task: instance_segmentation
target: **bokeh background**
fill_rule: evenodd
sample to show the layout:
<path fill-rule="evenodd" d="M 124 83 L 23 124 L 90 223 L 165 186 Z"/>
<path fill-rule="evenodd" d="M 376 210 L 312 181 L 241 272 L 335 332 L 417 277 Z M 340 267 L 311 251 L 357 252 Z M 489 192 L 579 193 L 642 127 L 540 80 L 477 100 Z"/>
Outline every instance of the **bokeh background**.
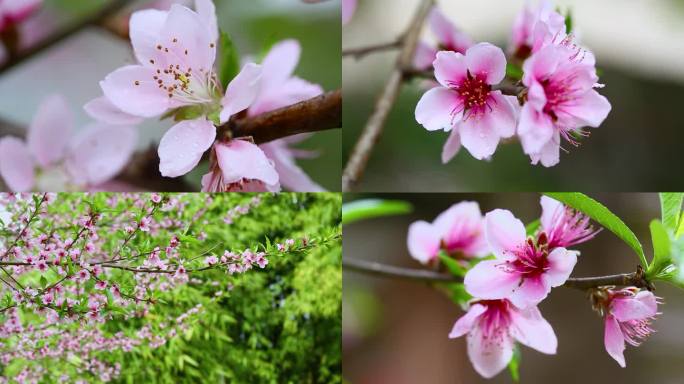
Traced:
<path fill-rule="evenodd" d="M 438 384 L 483 383 L 513 383 L 506 370 L 492 380 L 482 379 L 473 369 L 466 355 L 465 338 L 450 340 L 447 336 L 453 324 L 464 312 L 445 295 L 424 283 L 364 275 L 346 270 L 343 274 L 343 376 L 352 384 L 386 383 L 401 384 L 424 383 Z M 628 346 L 626 353 L 627 367 L 623 369 L 605 352 L 603 341 L 604 326 L 601 318 L 592 310 L 585 294 L 578 290 L 561 287 L 553 289 L 548 298 L 541 303 L 540 310 L 555 330 L 559 343 L 558 354 L 552 357 L 523 346 L 520 373 L 521 383 L 681 383 L 684 376 L 684 334 L 681 327 L 684 314 L 684 291 L 662 282 L 657 284 L 656 294 L 664 299 L 665 304 L 659 307 L 662 313 L 653 325 L 657 331 L 638 348 Z M 417 220 L 430 221 L 453 204 L 465 200 L 478 201 L 483 214 L 495 208 L 509 209 L 526 224 L 540 216 L 539 194 L 529 193 L 495 194 L 384 194 L 380 195 L 360 194 L 346 196 L 346 202 L 361 198 L 374 197 L 406 200 L 413 204 L 414 212 L 408 215 L 367 220 L 345 226 L 343 244 L 344 256 L 406 267 L 421 268 L 420 264 L 411 258 L 406 247 L 406 236 L 409 224 Z M 603 230 L 595 239 L 575 247 L 582 253 L 572 275 L 577 277 L 606 275 L 634 271 L 639 261 L 633 251 L 609 231 Z M 648 225 L 651 219 L 660 217 L 658 194 L 591 194 L 595 198 L 621 217 L 640 239 L 649 259 L 652 255 Z"/>
<path fill-rule="evenodd" d="M 25 129 L 43 98 L 53 93 L 62 93 L 76 116 L 77 129 L 81 129 L 92 120 L 81 108 L 86 102 L 102 94 L 98 83 L 111 71 L 121 66 L 135 62 L 130 43 L 102 28 L 93 25 L 8 72 L 0 74 L 0 136 L 12 129 Z M 340 0 L 334 0 L 313 4 L 307 4 L 299 0 L 215 0 L 220 28 L 229 33 L 236 44 L 241 55 L 260 58 L 273 43 L 286 38 L 294 38 L 300 41 L 303 49 L 296 75 L 315 83 L 321 84 L 326 91 L 341 87 L 340 35 Z M 21 29 L 23 45 L 29 46 L 95 12 L 112 0 L 44 0 L 44 7 L 24 23 Z M 327 190 L 339 190 L 341 172 L 340 129 L 318 133 L 301 144 L 300 148 L 317 150 L 321 157 L 297 161 L 307 173 Z M 164 132 L 173 125 L 173 121 L 150 119 L 139 126 L 141 149 L 159 141 Z M 187 176 L 199 186 L 199 178 L 208 168 L 206 163 Z M 131 1 L 131 5 L 123 13 L 155 3 L 150 1 Z"/>
<path fill-rule="evenodd" d="M 449 133 L 427 131 L 414 121 L 415 106 L 423 91 L 418 80 L 404 87 L 387 123 L 382 137 L 370 159 L 365 175 L 356 191 L 412 192 L 580 190 L 585 191 L 648 191 L 684 189 L 684 178 L 674 173 L 671 164 L 681 162 L 680 148 L 684 138 L 684 114 L 680 113 L 684 81 L 684 2 L 677 0 L 555 0 L 555 4 L 563 10 L 570 8 L 574 17 L 575 30 L 582 44 L 595 52 L 605 88 L 599 91 L 612 102 L 613 110 L 602 126 L 591 130 L 591 135 L 578 149 L 565 144 L 570 153 L 561 155 L 560 164 L 550 169 L 531 165 L 518 142 L 500 146 L 491 162 L 475 160 L 463 149 L 448 165 L 441 165 L 440 153 Z M 347 159 L 395 62 L 396 52 L 368 55 L 363 60 L 343 59 L 344 97 L 344 127 L 343 154 Z M 524 0 L 438 0 L 437 2 L 449 18 L 476 41 L 486 41 L 506 47 L 514 18 L 524 5 Z M 391 41 L 406 29 L 418 4 L 419 0 L 359 0 L 359 8 L 351 22 L 343 28 L 343 49 Z M 425 39 L 429 41 L 433 38 L 426 28 Z"/>

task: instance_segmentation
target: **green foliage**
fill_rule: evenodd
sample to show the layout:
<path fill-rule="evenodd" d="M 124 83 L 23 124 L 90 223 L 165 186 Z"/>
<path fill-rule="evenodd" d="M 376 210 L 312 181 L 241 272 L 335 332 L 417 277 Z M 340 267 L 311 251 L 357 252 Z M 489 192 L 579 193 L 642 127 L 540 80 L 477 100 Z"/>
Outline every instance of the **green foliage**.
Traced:
<path fill-rule="evenodd" d="M 467 268 L 458 263 L 459 262 L 442 251 L 438 256 L 442 263 L 446 266 L 450 273 L 456 276 L 460 277 L 464 277 L 467 272 Z"/>
<path fill-rule="evenodd" d="M 541 223 L 540 219 L 536 219 L 526 225 L 526 232 L 527 236 L 531 236 L 535 234 L 541 225 Z"/>
<path fill-rule="evenodd" d="M 676 231 L 679 225 L 680 214 L 682 213 L 682 203 L 684 199 L 684 193 L 661 193 L 659 194 L 661 206 L 662 223 L 667 230 L 674 232 Z"/>
<path fill-rule="evenodd" d="M 546 193 L 544 194 L 559 201 L 585 214 L 604 227 L 612 232 L 633 249 L 638 256 L 643 266 L 647 269 L 648 265 L 642 246 L 638 239 L 631 229 L 618 217 L 602 204 L 582 193 Z"/>
<path fill-rule="evenodd" d="M 230 81 L 240 72 L 240 58 L 236 46 L 228 33 L 222 31 L 220 32 L 219 47 L 220 49 L 218 54 L 219 62 L 218 76 L 223 89 L 225 89 Z"/>
<path fill-rule="evenodd" d="M 572 11 L 569 7 L 565 15 L 565 19 L 566 33 L 569 34 L 573 32 L 573 26 L 574 28 L 573 22 L 573 18 Z"/>
<path fill-rule="evenodd" d="M 647 278 L 660 278 L 671 267 L 672 263 L 670 238 L 663 224 L 658 220 L 653 220 L 650 224 L 650 229 L 654 253 L 653 259 L 647 271 Z"/>
<path fill-rule="evenodd" d="M 407 202 L 395 200 L 367 199 L 363 199 L 344 204 L 342 208 L 342 223 L 346 225 L 358 221 L 373 218 L 386 216 L 406 214 L 412 212 L 412 206 Z"/>

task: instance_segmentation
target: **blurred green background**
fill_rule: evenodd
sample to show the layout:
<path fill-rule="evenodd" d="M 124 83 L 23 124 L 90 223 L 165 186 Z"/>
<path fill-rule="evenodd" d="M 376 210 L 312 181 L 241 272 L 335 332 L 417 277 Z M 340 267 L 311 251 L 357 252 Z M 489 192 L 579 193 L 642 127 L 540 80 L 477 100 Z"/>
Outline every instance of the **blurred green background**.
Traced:
<path fill-rule="evenodd" d="M 454 323 L 464 313 L 447 295 L 425 283 L 397 279 L 376 277 L 343 270 L 343 377 L 353 384 L 386 383 L 400 384 L 425 383 L 437 384 L 486 383 L 513 383 L 506 370 L 490 381 L 483 379 L 473 369 L 466 354 L 466 341 L 464 337 L 451 340 L 447 337 Z M 590 302 L 582 291 L 563 287 L 555 288 L 539 306 L 541 313 L 553 327 L 559 341 L 557 355 L 551 357 L 523 346 L 520 373 L 520 383 L 679 383 L 684 373 L 684 334 L 681 329 L 684 312 L 684 291 L 671 285 L 659 282 L 655 293 L 666 303 L 658 307 L 661 313 L 652 326 L 658 331 L 637 348 L 628 345 L 625 353 L 627 367 L 623 369 L 605 352 L 603 341 L 604 326 L 601 317 L 592 311 Z M 540 217 L 539 193 L 500 193 L 496 194 L 352 194 L 345 196 L 345 202 L 363 198 L 397 199 L 412 202 L 414 209 L 411 214 L 372 219 L 344 226 L 344 258 L 353 258 L 412 268 L 423 268 L 407 253 L 406 238 L 409 225 L 416 220 L 433 221 L 437 215 L 454 204 L 463 201 L 477 201 L 483 214 L 497 208 L 507 209 L 526 224 Z M 592 240 L 572 248 L 580 251 L 581 255 L 572 273 L 574 277 L 596 276 L 632 272 L 639 263 L 638 257 L 628 246 L 609 231 L 605 229 Z M 628 225 L 640 239 L 649 260 L 652 256 L 648 223 L 661 215 L 658 194 L 597 193 L 588 195 L 605 205 Z"/>
<path fill-rule="evenodd" d="M 135 62 L 129 42 L 121 39 L 101 28 L 89 27 L 58 45 L 0 76 L 0 120 L 9 125 L 23 127 L 28 125 L 42 99 L 51 93 L 63 93 L 76 116 L 78 129 L 92 121 L 81 108 L 86 102 L 102 94 L 98 84 L 109 72 L 121 66 Z M 285 38 L 294 38 L 300 41 L 303 49 L 296 75 L 312 82 L 321 84 L 326 91 L 341 88 L 341 74 L 340 47 L 341 36 L 339 0 L 328 1 L 317 4 L 307 4 L 298 0 L 216 0 L 219 27 L 229 33 L 235 42 L 241 55 L 260 59 L 272 44 Z M 45 7 L 25 22 L 21 33 L 28 46 L 89 14 L 108 2 L 104 0 L 82 1 L 78 0 L 44 0 Z M 298 164 L 316 181 L 328 190 L 340 190 L 341 166 L 340 129 L 318 133 L 298 147 L 319 151 L 319 158 L 298 160 Z M 167 120 L 161 122 L 151 119 L 139 126 L 141 149 L 157 141 L 173 123 Z M 209 167 L 204 163 L 188 178 L 199 184 L 199 178 Z M 131 9 L 148 6 L 154 2 L 133 0 Z"/>
<path fill-rule="evenodd" d="M 449 133 L 427 131 L 414 120 L 415 105 L 425 90 L 423 82 L 415 80 L 404 87 L 388 119 L 383 135 L 371 157 L 366 172 L 356 191 L 405 192 L 577 190 L 584 191 L 648 191 L 684 189 L 684 177 L 676 165 L 681 163 L 681 145 L 684 141 L 684 114 L 680 113 L 684 83 L 684 58 L 682 40 L 684 33 L 684 9 L 679 1 L 623 1 L 559 0 L 552 2 L 562 9 L 572 9 L 578 40 L 596 54 L 598 67 L 603 71 L 599 81 L 607 86 L 599 91 L 610 100 L 613 109 L 606 121 L 576 148 L 566 143 L 569 153 L 561 153 L 560 164 L 552 168 L 531 165 L 518 142 L 500 145 L 491 162 L 475 160 L 464 148 L 448 165 L 441 164 L 440 153 Z M 382 53 L 359 60 L 345 58 L 343 62 L 344 92 L 344 124 L 343 155 L 346 161 L 373 108 L 376 96 L 380 93 L 396 57 L 396 53 Z M 459 0 L 440 0 L 439 4 L 450 19 L 476 41 L 488 41 L 505 48 L 515 16 L 525 3 L 521 0 L 510 1 L 486 0 L 475 2 Z M 362 0 L 353 21 L 344 27 L 343 47 L 348 48 L 389 41 L 399 36 L 408 24 L 417 5 L 417 0 Z M 430 42 L 431 34 L 426 30 L 425 39 Z"/>

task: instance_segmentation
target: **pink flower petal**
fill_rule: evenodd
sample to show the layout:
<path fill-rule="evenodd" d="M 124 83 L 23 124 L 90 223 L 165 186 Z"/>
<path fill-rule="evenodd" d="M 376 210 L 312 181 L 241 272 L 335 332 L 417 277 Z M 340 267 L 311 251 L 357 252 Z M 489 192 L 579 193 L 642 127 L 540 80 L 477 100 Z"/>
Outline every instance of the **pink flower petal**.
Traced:
<path fill-rule="evenodd" d="M 600 126 L 607 117 L 611 109 L 611 104 L 606 98 L 594 90 L 590 90 L 572 103 L 563 107 L 563 112 L 571 115 L 579 126 L 585 126 L 596 127 Z"/>
<path fill-rule="evenodd" d="M 77 184 L 96 185 L 106 182 L 116 176 L 127 164 L 135 149 L 137 142 L 137 132 L 134 128 L 125 126 L 113 126 L 96 125 L 86 128 L 75 137 L 71 144 L 66 162 L 67 168 Z"/>
<path fill-rule="evenodd" d="M 461 144 L 460 139 L 460 135 L 458 130 L 452 130 L 447 140 L 444 145 L 441 156 L 441 159 L 444 164 L 448 163 L 458 152 L 460 150 Z"/>
<path fill-rule="evenodd" d="M 168 11 L 162 11 L 155 9 L 145 9 L 133 13 L 130 18 L 129 25 L 129 34 L 132 46 L 137 59 L 141 64 L 146 65 L 152 59 L 159 60 L 159 52 L 156 47 L 159 34 L 168 16 Z"/>
<path fill-rule="evenodd" d="M 171 128 L 163 137 L 159 145 L 158 152 L 160 159 L 160 171 L 163 176 L 168 177 L 176 177 L 184 175 L 193 169 L 199 162 L 204 152 L 210 148 L 216 137 L 216 129 L 213 124 L 205 119 L 182 121 Z"/>
<path fill-rule="evenodd" d="M 539 162 L 546 167 L 550 167 L 555 165 L 559 163 L 560 153 L 560 136 L 559 132 L 555 132 L 553 138 L 549 141 L 541 149 L 539 153 L 530 154 L 532 164 L 536 164 Z"/>
<path fill-rule="evenodd" d="M 307 100 L 322 94 L 323 90 L 321 86 L 296 77 L 293 77 L 283 82 L 277 87 L 269 87 L 260 91 L 256 99 L 249 108 L 248 115 L 253 116 L 268 112 Z M 266 86 L 262 78 L 262 85 Z"/>
<path fill-rule="evenodd" d="M 436 231 L 441 235 L 442 239 L 447 245 L 455 243 L 462 243 L 464 239 L 471 240 L 475 237 L 484 237 L 484 233 L 483 218 L 478 203 L 469 201 L 464 201 L 453 205 L 448 209 L 440 214 L 433 222 Z"/>
<path fill-rule="evenodd" d="M 557 47 L 550 45 L 537 52 L 524 62 L 523 67 L 523 84 L 529 87 L 537 79 L 545 79 L 555 72 L 560 64 L 564 57 L 558 53 Z"/>
<path fill-rule="evenodd" d="M 479 160 L 488 159 L 494 154 L 500 141 L 500 137 L 496 131 L 496 126 L 486 117 L 490 114 L 486 113 L 483 115 L 469 117 L 459 125 L 460 136 L 462 145 L 466 148 L 473 157 Z"/>
<path fill-rule="evenodd" d="M 241 71 L 229 84 L 227 88 L 226 93 L 221 102 L 223 108 L 220 115 L 221 123 L 225 123 L 233 115 L 248 108 L 255 100 L 260 92 L 262 73 L 262 68 L 259 64 L 249 63 L 243 67 Z"/>
<path fill-rule="evenodd" d="M 354 14 L 357 6 L 357 0 L 342 0 L 342 25 L 346 24 L 350 21 Z"/>
<path fill-rule="evenodd" d="M 293 39 L 288 39 L 279 42 L 272 47 L 262 62 L 263 73 L 262 78 L 262 89 L 266 89 L 272 87 L 278 87 L 292 76 L 300 58 L 301 52 L 301 47 L 298 41 Z"/>
<path fill-rule="evenodd" d="M 295 192 L 320 192 L 325 190 L 322 187 L 314 182 L 295 162 L 295 158 L 293 154 L 287 146 L 287 143 L 277 140 L 272 142 L 260 145 L 260 147 L 269 159 L 273 161 L 276 170 L 279 176 L 280 183 L 289 190 Z"/>
<path fill-rule="evenodd" d="M 30 191 L 33 187 L 35 183 L 34 174 L 34 161 L 26 144 L 20 139 L 13 137 L 5 137 L 0 140 L 0 175 L 9 189 L 14 192 L 23 192 Z"/>
<path fill-rule="evenodd" d="M 171 100 L 166 93 L 159 89 L 157 83 L 153 78 L 156 73 L 154 69 L 136 65 L 134 66 L 125 66 L 118 69 L 106 76 L 100 84 L 104 94 L 109 100 L 114 105 L 123 112 L 136 116 L 143 117 L 152 117 L 160 115 L 166 111 L 171 105 Z"/>
<path fill-rule="evenodd" d="M 195 0 L 195 8 L 203 23 L 207 27 L 209 35 L 210 40 L 215 42 L 218 40 L 219 34 L 217 23 L 216 11 L 215 6 L 212 0 Z"/>
<path fill-rule="evenodd" d="M 94 99 L 84 105 L 84 109 L 88 115 L 98 121 L 109 124 L 118 125 L 136 125 L 142 122 L 144 118 L 142 118 L 128 114 L 122 111 L 113 104 L 105 97 L 101 97 Z"/>
<path fill-rule="evenodd" d="M 626 365 L 624 356 L 625 342 L 617 320 L 611 315 L 607 315 L 605 318 L 605 325 L 604 342 L 605 348 L 609 355 L 615 359 L 621 367 L 625 367 Z"/>
<path fill-rule="evenodd" d="M 434 60 L 438 51 L 426 43 L 419 40 L 416 50 L 413 63 L 414 67 L 419 70 L 426 70 L 431 68 Z"/>
<path fill-rule="evenodd" d="M 473 296 L 483 299 L 498 299 L 510 297 L 520 285 L 520 275 L 505 271 L 501 264 L 506 263 L 499 260 L 482 260 L 468 271 L 464 279 L 464 284 L 467 292 Z"/>
<path fill-rule="evenodd" d="M 525 243 L 526 237 L 526 232 L 525 227 L 521 221 L 514 217 L 512 213 L 507 210 L 497 209 L 490 212 L 485 215 L 485 232 L 487 241 L 492 251 L 498 259 L 506 260 L 510 260 L 515 258 L 514 252 Z"/>
<path fill-rule="evenodd" d="M 620 322 L 647 318 L 655 316 L 657 313 L 657 300 L 654 294 L 648 291 L 640 291 L 635 297 L 623 298 L 616 298 L 612 301 L 610 309 L 611 314 Z"/>
<path fill-rule="evenodd" d="M 570 276 L 571 272 L 572 272 L 577 261 L 578 251 L 571 251 L 564 248 L 556 248 L 548 255 L 548 269 L 544 275 L 544 281 L 552 287 L 556 287 L 562 285 Z"/>
<path fill-rule="evenodd" d="M 518 311 L 511 311 L 512 319 L 512 325 L 510 329 L 511 334 L 516 340 L 525 345 L 546 354 L 556 354 L 557 346 L 557 338 L 551 326 L 542 316 L 539 310 L 536 306 L 532 306 Z"/>
<path fill-rule="evenodd" d="M 245 179 L 249 180 L 253 179 L 261 181 L 268 185 L 273 185 L 278 183 L 279 177 L 272 163 L 258 146 L 248 141 L 236 139 L 226 143 L 219 143 L 215 146 L 218 163 L 222 171 L 224 183 L 234 183 Z"/>
<path fill-rule="evenodd" d="M 170 53 L 165 53 L 166 58 L 172 57 L 174 62 L 184 68 L 192 68 L 193 73 L 207 72 L 213 70 L 216 52 L 216 39 L 206 21 L 195 12 L 184 6 L 173 4 L 169 12 L 168 16 L 160 32 L 157 43 L 169 49 Z M 187 49 L 188 54 L 184 54 Z"/>
<path fill-rule="evenodd" d="M 407 245 L 410 255 L 416 260 L 423 264 L 426 264 L 436 258 L 440 248 L 441 234 L 430 223 L 423 221 L 418 221 L 411 224 L 409 227 L 407 239 Z"/>
<path fill-rule="evenodd" d="M 64 98 L 59 95 L 52 95 L 45 99 L 41 104 L 27 132 L 27 144 L 30 150 L 37 162 L 41 167 L 46 167 L 63 159 L 69 138 L 70 138 L 73 127 L 73 116 Z"/>
<path fill-rule="evenodd" d="M 540 204 L 542 208 L 542 212 L 540 220 L 541 226 L 543 230 L 548 231 L 552 229 L 554 224 L 554 219 L 559 217 L 559 215 L 562 215 L 565 210 L 565 206 L 558 201 L 547 196 L 542 196 L 540 199 Z"/>
<path fill-rule="evenodd" d="M 466 53 L 465 60 L 468 71 L 474 76 L 483 77 L 488 84 L 497 84 L 504 80 L 506 68 L 506 59 L 502 50 L 494 45 L 487 43 L 479 43 L 469 48 Z"/>
<path fill-rule="evenodd" d="M 489 338 L 485 338 L 481 327 L 476 327 L 467 335 L 468 345 L 468 355 L 476 371 L 485 378 L 492 378 L 506 368 L 513 355 L 513 340 L 505 333 L 495 334 L 496 340 Z"/>
<path fill-rule="evenodd" d="M 443 87 L 451 88 L 458 84 L 461 84 L 467 76 L 468 70 L 466 59 L 463 54 L 451 51 L 441 51 L 437 53 L 436 58 L 433 63 L 436 79 Z"/>
<path fill-rule="evenodd" d="M 462 336 L 471 331 L 475 325 L 476 322 L 480 317 L 487 309 L 484 305 L 479 304 L 475 303 L 468 310 L 466 314 L 457 320 L 448 336 L 450 338 L 457 338 Z"/>
<path fill-rule="evenodd" d="M 552 139 L 556 130 L 549 116 L 536 110 L 531 105 L 527 104 L 522 107 L 518 131 L 525 154 L 532 154 L 539 153 L 544 146 Z"/>
<path fill-rule="evenodd" d="M 517 286 L 512 294 L 508 298 L 516 307 L 523 308 L 536 305 L 546 298 L 551 289 L 545 282 L 543 276 L 538 276 L 534 277 L 527 277 L 522 280 L 522 283 Z"/>
<path fill-rule="evenodd" d="M 443 129 L 447 131 L 451 130 L 455 124 L 461 120 L 463 112 L 462 102 L 459 95 L 452 90 L 441 87 L 436 87 L 426 92 L 421 98 L 416 106 L 415 115 L 416 121 L 429 131 L 433 131 Z"/>

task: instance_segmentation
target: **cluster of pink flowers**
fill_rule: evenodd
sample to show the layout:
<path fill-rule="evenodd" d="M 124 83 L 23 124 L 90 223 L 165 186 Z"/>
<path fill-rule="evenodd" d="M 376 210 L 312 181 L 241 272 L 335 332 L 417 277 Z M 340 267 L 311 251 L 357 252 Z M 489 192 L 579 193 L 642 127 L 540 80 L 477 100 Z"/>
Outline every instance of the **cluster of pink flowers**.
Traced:
<path fill-rule="evenodd" d="M 257 206 L 261 203 L 262 199 L 262 195 L 254 195 L 247 203 L 235 206 L 228 210 L 227 214 L 224 218 L 224 223 L 230 225 L 238 218 L 249 213 L 251 209 Z"/>
<path fill-rule="evenodd" d="M 415 62 L 417 68 L 429 68 L 431 62 L 438 85 L 424 94 L 416 106 L 415 119 L 429 131 L 443 130 L 451 133 L 442 151 L 442 161 L 446 163 L 457 154 L 462 144 L 476 159 L 489 159 L 495 152 L 501 140 L 517 135 L 526 154 L 530 156 L 532 163 L 549 167 L 558 164 L 562 138 L 574 145 L 578 145 L 577 137 L 589 135 L 583 128 L 600 126 L 611 110 L 609 101 L 595 90 L 601 86 L 596 75 L 595 59 L 592 53 L 576 45 L 573 41 L 574 37 L 566 31 L 565 18 L 554 10 L 550 2 L 544 0 L 535 8 L 526 7 L 516 20 L 509 49 L 509 60 L 515 63 L 522 62 L 522 89 L 514 95 L 504 95 L 499 87 L 506 77 L 507 58 L 503 50 L 489 43 L 474 44 L 436 9 L 431 13 L 430 23 L 439 41 L 438 51 L 424 44 L 419 45 Z"/>
<path fill-rule="evenodd" d="M 112 124 L 131 124 L 183 108 L 194 108 L 202 112 L 200 117 L 179 122 L 166 133 L 159 144 L 160 172 L 165 177 L 179 177 L 194 169 L 208 150 L 212 151 L 210 172 L 202 178 L 202 191 L 279 191 L 282 184 L 293 191 L 313 191 L 322 190 L 295 164 L 295 158 L 310 155 L 287 147 L 307 136 L 283 139 L 257 146 L 248 137 L 234 138 L 228 141 L 216 140 L 217 133 L 216 126 L 227 122 L 239 113 L 253 116 L 309 99 L 322 93 L 322 88 L 292 75 L 298 63 L 301 49 L 297 40 L 285 40 L 274 45 L 261 64 L 247 63 L 223 92 L 214 69 L 219 34 L 214 5 L 211 0 L 195 0 L 195 11 L 183 5 L 175 4 L 167 11 L 150 9 L 134 12 L 130 19 L 130 38 L 138 64 L 122 67 L 107 75 L 100 85 L 105 96 L 89 102 L 84 108 L 95 119 Z"/>
<path fill-rule="evenodd" d="M 508 210 L 496 209 L 482 217 L 477 203 L 463 202 L 453 206 L 438 216 L 433 223 L 418 221 L 409 226 L 408 247 L 413 258 L 424 264 L 436 261 L 440 252 L 461 262 L 465 268 L 476 263 L 465 275 L 464 284 L 466 291 L 472 296 L 467 313 L 456 322 L 448 337 L 455 338 L 468 334 L 468 355 L 476 371 L 486 378 L 493 377 L 503 370 L 512 359 L 516 341 L 546 354 L 556 354 L 557 338 L 551 326 L 542 316 L 537 306 L 553 288 L 564 284 L 575 266 L 579 252 L 567 248 L 591 239 L 600 231 L 592 228 L 588 217 L 544 195 L 541 199 L 542 212 L 539 228 L 534 235 L 528 236 L 525 226 Z M 605 346 L 607 351 L 621 366 L 625 366 L 623 353 L 626 342 L 636 346 L 653 331 L 650 324 L 657 313 L 657 299 L 651 292 L 632 287 L 621 289 L 598 287 L 592 294 L 594 306 L 605 319 Z M 494 258 L 478 259 L 492 253 Z"/>

